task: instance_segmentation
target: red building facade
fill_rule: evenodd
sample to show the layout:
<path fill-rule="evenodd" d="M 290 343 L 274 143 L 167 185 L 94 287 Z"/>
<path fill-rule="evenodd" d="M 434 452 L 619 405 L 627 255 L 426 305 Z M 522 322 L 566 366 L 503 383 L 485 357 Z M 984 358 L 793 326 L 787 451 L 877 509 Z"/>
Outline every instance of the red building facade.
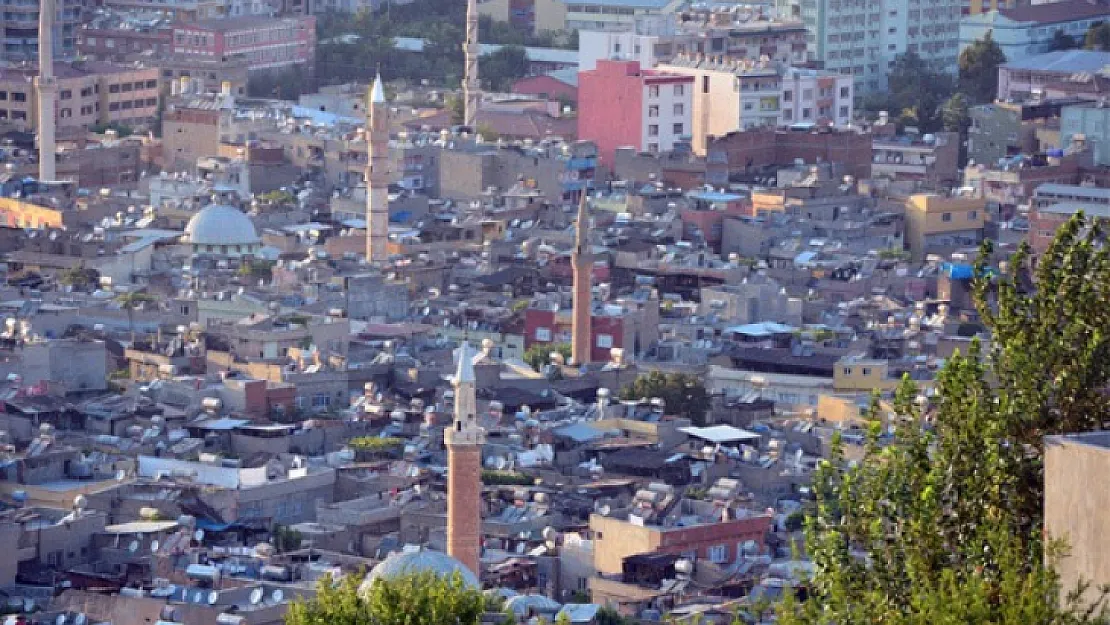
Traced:
<path fill-rule="evenodd" d="M 248 16 L 244 17 L 215 19 L 176 25 L 173 32 L 172 51 L 176 54 L 191 54 L 223 60 L 240 56 L 247 59 L 250 71 L 284 69 L 298 64 L 311 73 L 315 56 L 315 18 L 311 16 L 296 16 L 276 18 L 263 16 Z"/>

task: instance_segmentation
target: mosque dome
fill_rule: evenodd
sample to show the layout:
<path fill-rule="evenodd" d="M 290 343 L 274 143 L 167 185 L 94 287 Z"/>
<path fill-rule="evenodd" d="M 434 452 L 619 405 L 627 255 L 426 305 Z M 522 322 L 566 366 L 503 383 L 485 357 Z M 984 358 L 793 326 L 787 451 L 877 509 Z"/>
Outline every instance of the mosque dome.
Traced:
<path fill-rule="evenodd" d="M 479 589 L 480 583 L 475 574 L 459 561 L 445 553 L 421 548 L 422 549 L 391 554 L 372 569 L 360 586 L 360 592 L 366 592 L 377 579 L 393 579 L 408 574 L 430 572 L 441 578 L 448 578 L 459 572 L 465 585 Z"/>
<path fill-rule="evenodd" d="M 189 243 L 193 245 L 255 245 L 261 242 L 254 226 L 249 217 L 237 208 L 213 203 L 200 211 L 190 219 L 185 229 L 185 234 Z"/>

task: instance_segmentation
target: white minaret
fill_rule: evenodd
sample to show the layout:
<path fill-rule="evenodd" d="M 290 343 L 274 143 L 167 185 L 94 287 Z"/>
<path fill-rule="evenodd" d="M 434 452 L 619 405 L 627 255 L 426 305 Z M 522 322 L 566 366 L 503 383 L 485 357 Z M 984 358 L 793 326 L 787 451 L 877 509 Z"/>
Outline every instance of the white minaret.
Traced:
<path fill-rule="evenodd" d="M 473 363 L 475 357 L 468 342 L 464 341 L 458 351 L 457 369 L 453 381 L 455 396 L 454 420 L 445 433 L 445 444 L 448 450 L 448 505 L 447 548 L 448 554 L 455 558 L 480 577 L 482 572 L 480 566 L 481 544 L 481 450 L 485 440 L 485 430 L 477 423 L 476 378 Z"/>
<path fill-rule="evenodd" d="M 388 195 L 389 173 L 388 169 L 389 129 L 389 109 L 386 101 L 380 73 L 376 78 L 368 94 L 366 134 L 368 145 L 368 162 L 365 172 L 367 191 L 367 236 L 366 251 L 367 261 L 371 263 L 381 263 L 386 260 L 388 253 L 387 247 L 389 222 Z"/>
<path fill-rule="evenodd" d="M 465 59 L 463 86 L 465 107 L 464 114 L 464 124 L 475 131 L 476 118 L 481 96 L 480 90 L 478 60 L 479 55 L 478 34 L 478 23 L 477 0 L 467 0 L 466 28 L 463 48 Z"/>
<path fill-rule="evenodd" d="M 37 79 L 38 107 L 39 177 L 41 181 L 52 181 L 56 179 L 55 158 L 56 147 L 55 138 L 55 107 L 57 87 L 53 73 L 53 30 L 56 8 L 56 0 L 40 0 L 39 33 L 38 45 L 39 59 L 39 75 Z"/>

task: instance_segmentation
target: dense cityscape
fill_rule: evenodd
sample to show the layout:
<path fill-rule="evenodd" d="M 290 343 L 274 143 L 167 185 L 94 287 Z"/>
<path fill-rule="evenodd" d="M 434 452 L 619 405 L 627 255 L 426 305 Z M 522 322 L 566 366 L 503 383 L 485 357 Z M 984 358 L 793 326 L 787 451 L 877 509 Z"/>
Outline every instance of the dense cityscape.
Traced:
<path fill-rule="evenodd" d="M 1110 623 L 1110 490 L 1110 277 L 1110 0 L 758 0 L 748 3 L 678 0 L 4 0 L 0 23 L 0 547 L 0 615 L 3 625 L 656 625 L 1049 624 Z"/>

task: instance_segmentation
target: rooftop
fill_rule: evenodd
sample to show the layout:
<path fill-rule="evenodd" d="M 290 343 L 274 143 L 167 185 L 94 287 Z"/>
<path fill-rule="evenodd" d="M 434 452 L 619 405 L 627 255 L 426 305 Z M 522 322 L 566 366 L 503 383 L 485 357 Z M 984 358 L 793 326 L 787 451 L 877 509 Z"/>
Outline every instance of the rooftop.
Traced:
<path fill-rule="evenodd" d="M 1071 73 L 1080 72 L 1097 72 L 1110 65 L 1110 52 L 1077 49 L 1055 51 L 1031 56 L 1018 60 L 1006 63 L 1002 66 L 1008 69 Z M 1106 11 L 1110 11 L 1110 7 L 1103 7 L 1104 15 Z M 1036 6 L 1028 8 L 1040 8 Z"/>
<path fill-rule="evenodd" d="M 1056 23 L 1071 21 L 1087 18 L 1105 18 L 1110 11 L 1110 6 L 1102 0 L 1066 0 L 1045 4 L 1036 4 L 997 10 L 998 14 L 1011 20 L 1019 22 Z"/>

